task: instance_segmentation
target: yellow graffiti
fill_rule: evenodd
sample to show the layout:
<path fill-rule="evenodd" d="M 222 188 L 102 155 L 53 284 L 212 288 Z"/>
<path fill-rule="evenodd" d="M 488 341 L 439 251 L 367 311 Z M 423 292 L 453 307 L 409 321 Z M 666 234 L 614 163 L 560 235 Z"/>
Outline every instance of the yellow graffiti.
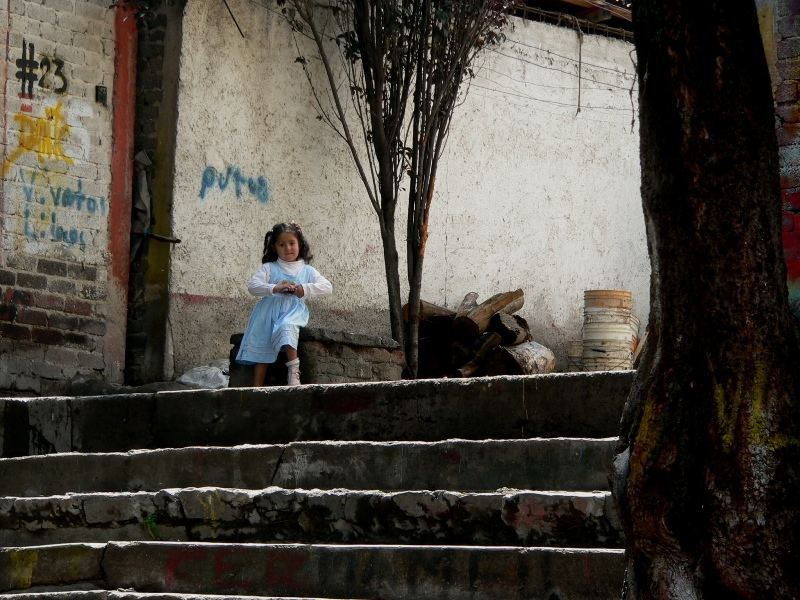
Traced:
<path fill-rule="evenodd" d="M 31 587 L 33 580 L 34 571 L 38 563 L 38 554 L 35 550 L 26 549 L 22 550 L 12 550 L 9 555 L 11 566 L 11 571 L 12 587 L 18 589 L 27 589 Z"/>
<path fill-rule="evenodd" d="M 14 118 L 19 127 L 19 144 L 3 163 L 3 175 L 5 176 L 11 166 L 22 156 L 29 152 L 35 152 L 39 162 L 43 164 L 46 159 L 63 161 L 68 165 L 73 165 L 73 160 L 64 152 L 63 143 L 68 137 L 70 132 L 70 127 L 64 116 L 61 102 L 57 102 L 54 106 L 44 107 L 44 116 L 32 116 L 22 112 L 17 113 Z"/>

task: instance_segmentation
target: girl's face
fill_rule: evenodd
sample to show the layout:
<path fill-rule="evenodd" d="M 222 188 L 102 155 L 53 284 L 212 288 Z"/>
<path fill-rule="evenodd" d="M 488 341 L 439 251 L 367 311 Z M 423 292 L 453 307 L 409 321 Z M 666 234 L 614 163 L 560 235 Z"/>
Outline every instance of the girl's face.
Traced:
<path fill-rule="evenodd" d="M 281 259 L 288 262 L 296 261 L 298 259 L 300 248 L 298 239 L 292 232 L 282 232 L 277 238 L 275 242 L 275 249 L 278 256 Z"/>

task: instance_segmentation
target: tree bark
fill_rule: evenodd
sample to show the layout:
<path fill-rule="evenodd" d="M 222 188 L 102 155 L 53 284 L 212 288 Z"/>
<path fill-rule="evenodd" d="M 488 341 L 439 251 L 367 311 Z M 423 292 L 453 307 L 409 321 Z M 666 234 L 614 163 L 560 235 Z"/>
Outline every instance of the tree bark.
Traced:
<path fill-rule="evenodd" d="M 800 530 L 797 507 L 800 496 L 800 381 L 797 334 L 790 316 L 782 248 L 777 149 L 770 84 L 753 2 L 725 0 L 638 0 L 633 4 L 640 90 L 640 119 L 643 205 L 652 270 L 649 336 L 623 417 L 612 485 L 625 530 L 627 551 L 626 597 L 630 599 L 786 599 L 800 597 Z"/>

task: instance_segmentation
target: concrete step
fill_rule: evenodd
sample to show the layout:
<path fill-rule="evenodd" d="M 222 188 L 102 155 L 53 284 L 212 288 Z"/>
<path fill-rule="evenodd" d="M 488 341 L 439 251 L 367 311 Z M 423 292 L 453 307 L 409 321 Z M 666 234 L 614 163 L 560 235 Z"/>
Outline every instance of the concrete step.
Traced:
<path fill-rule="evenodd" d="M 438 442 L 300 442 L 284 445 L 217 447 L 197 447 L 101 454 L 72 453 L 0 459 L 0 488 L 7 496 L 45 496 L 76 492 L 156 491 L 161 489 L 209 486 L 249 489 L 261 489 L 274 485 L 287 488 L 319 488 L 378 489 L 386 491 L 446 489 L 464 491 L 492 491 L 502 487 L 550 490 L 601 490 L 607 488 L 607 472 L 611 466 L 616 439 L 539 438 L 526 440 L 450 440 Z"/>
<path fill-rule="evenodd" d="M 0 549 L 0 591 L 25 590 L 33 585 L 75 583 L 100 580 L 104 589 L 125 589 L 148 592 L 351 598 L 474 600 L 553 599 L 615 599 L 619 597 L 624 569 L 624 554 L 619 550 L 483 547 L 280 545 L 274 544 L 230 544 L 114 542 L 103 547 L 83 545 L 73 556 L 91 555 L 92 570 L 77 571 L 69 562 L 57 564 L 47 555 L 54 551 L 62 557 L 71 556 L 71 546 Z"/>
<path fill-rule="evenodd" d="M 465 493 L 445 491 L 409 491 L 390 493 L 375 491 L 285 489 L 274 487 L 261 490 L 210 488 L 175 489 L 152 492 L 106 494 L 71 494 L 63 496 L 0 499 L 0 546 L 23 546 L 78 542 L 135 541 L 315 542 L 322 543 L 465 545 L 469 544 L 580 547 L 622 547 L 622 536 L 609 492 L 560 492 L 508 491 L 487 493 Z"/>
<path fill-rule="evenodd" d="M 616 437 L 620 415 L 632 380 L 632 372 L 585 373 L 532 376 L 331 385 L 311 385 L 293 388 L 203 390 L 79 398 L 0 399 L 0 456 L 10 457 L 59 452 L 106 452 L 200 445 L 268 444 L 329 439 L 387 441 L 391 440 L 502 439 L 561 436 L 580 437 Z"/>
<path fill-rule="evenodd" d="M 211 594 L 183 594 L 161 593 L 147 593 L 120 591 L 96 590 L 88 590 L 84 591 L 75 590 L 71 591 L 29 592 L 7 594 L 0 594 L 0 599 L 5 600 L 315 600 L 321 598 L 317 595 L 316 599 L 266 596 L 221 595 Z"/>

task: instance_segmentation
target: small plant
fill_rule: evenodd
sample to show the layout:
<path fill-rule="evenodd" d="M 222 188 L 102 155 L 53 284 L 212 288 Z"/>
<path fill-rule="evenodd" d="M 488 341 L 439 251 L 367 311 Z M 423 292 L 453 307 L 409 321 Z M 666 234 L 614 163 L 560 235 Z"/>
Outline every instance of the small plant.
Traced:
<path fill-rule="evenodd" d="M 156 516 L 153 512 L 153 514 L 149 514 L 143 519 L 142 524 L 148 534 L 152 539 L 157 541 L 161 539 L 160 537 L 158 524 L 157 523 Z"/>

